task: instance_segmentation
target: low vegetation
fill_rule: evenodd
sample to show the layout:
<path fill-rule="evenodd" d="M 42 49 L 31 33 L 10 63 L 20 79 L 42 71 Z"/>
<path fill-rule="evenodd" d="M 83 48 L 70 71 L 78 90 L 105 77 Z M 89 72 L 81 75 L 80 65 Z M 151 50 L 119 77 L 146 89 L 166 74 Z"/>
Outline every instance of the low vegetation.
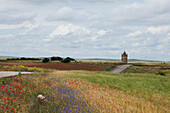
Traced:
<path fill-rule="evenodd" d="M 48 75 L 46 74 L 34 74 L 31 76 L 25 76 L 19 77 L 19 76 L 11 78 L 0 78 L 0 82 L 1 81 L 5 82 L 5 84 L 0 83 L 0 89 L 1 87 L 0 94 L 0 112 L 8 112 L 17 113 L 21 112 L 26 113 L 47 113 L 76 112 L 74 111 L 81 112 L 93 112 L 92 107 L 88 106 L 88 101 L 85 100 L 80 94 L 80 93 L 75 90 L 68 87 L 64 84 L 60 83 L 60 80 L 56 78 L 51 78 L 45 77 Z M 40 102 L 36 97 L 40 94 L 44 96 L 45 96 L 46 101 L 44 102 Z M 13 80 L 8 80 L 11 79 Z"/>
<path fill-rule="evenodd" d="M 23 57 L 19 58 L 7 58 L 7 60 L 42 60 L 39 58 L 30 58 Z"/>
<path fill-rule="evenodd" d="M 47 63 L 51 60 L 48 58 L 43 58 L 42 62 L 45 63 Z"/>
<path fill-rule="evenodd" d="M 51 57 L 51 61 L 62 61 L 63 59 L 64 58 L 58 57 Z"/>
<path fill-rule="evenodd" d="M 50 62 L 50 60 L 53 61 L 60 61 L 62 63 L 70 63 L 71 61 L 75 61 L 75 59 L 68 57 L 64 58 L 58 57 L 53 57 L 49 58 L 43 58 L 42 62 L 45 63 Z"/>
<path fill-rule="evenodd" d="M 99 72 L 79 71 L 60 71 L 52 73 L 49 77 L 50 78 L 59 78 L 62 82 L 68 86 L 81 92 L 82 95 L 87 99 L 91 106 L 95 108 L 99 108 L 98 110 L 101 112 L 135 112 L 167 112 L 168 110 L 168 105 L 170 105 L 170 79 L 169 77 L 152 74 L 114 74 L 107 72 Z"/>
<path fill-rule="evenodd" d="M 41 77 L 38 75 L 34 75 L 33 77 L 29 78 L 25 76 L 23 77 L 14 77 L 10 83 L 6 84 L 1 84 L 0 97 L 0 104 L 1 106 L 0 111 L 4 113 L 4 112 L 15 113 L 23 112 L 24 113 L 33 113 L 42 112 L 40 111 L 46 112 L 48 111 L 52 113 L 52 112 L 56 112 L 57 109 L 59 109 L 55 106 L 57 105 L 56 101 L 53 100 L 53 96 L 50 87 L 49 87 L 43 83 L 42 84 Z M 37 100 L 37 97 L 35 97 L 39 94 L 46 95 L 48 99 L 48 103 L 45 107 L 41 106 Z M 39 77 L 39 79 L 36 79 L 36 77 Z M 5 79 L 7 79 L 6 77 Z"/>
<path fill-rule="evenodd" d="M 124 73 L 146 73 L 157 74 L 161 73 L 159 74 L 163 73 L 166 73 L 167 75 L 168 71 L 169 69 L 170 71 L 170 65 L 168 64 L 154 63 L 134 63 L 133 66 L 132 66 L 125 71 Z"/>
<path fill-rule="evenodd" d="M 149 112 L 153 113 L 157 112 L 162 113 L 169 112 L 170 98 L 170 82 L 168 66 L 164 64 L 158 65 L 159 70 L 154 66 L 147 64 L 147 67 L 152 67 L 151 71 L 148 70 L 146 73 L 142 73 L 142 70 L 139 68 L 139 73 L 132 73 L 132 68 L 130 73 L 115 74 L 105 71 L 54 71 L 50 73 L 43 73 L 46 71 L 41 68 L 31 68 L 23 66 L 14 66 L 10 67 L 0 66 L 0 69 L 6 69 L 27 70 L 32 69 L 33 73 L 37 71 L 42 73 L 35 73 L 32 75 L 19 76 L 12 78 L 0 78 L 0 85 L 1 89 L 0 94 L 0 106 L 1 104 L 0 112 L 12 112 L 19 113 L 17 112 L 32 113 L 48 113 L 79 112 L 98 112 L 103 113 L 107 112 L 112 113 L 128 113 L 135 112 L 139 113 L 144 112 Z M 43 103 L 38 100 L 37 97 L 40 94 L 45 96 L 47 101 Z M 110 67 L 107 69 L 114 68 L 115 64 L 113 67 Z M 143 67 L 145 68 L 146 64 Z M 51 70 L 47 70 L 50 72 Z M 155 72 L 152 71 L 155 70 Z"/>
<path fill-rule="evenodd" d="M 12 66 L 0 66 L 0 71 L 22 71 L 35 72 L 50 72 L 55 70 L 49 69 L 40 68 L 34 67 L 28 67 L 21 65 L 18 66 L 14 65 Z"/>
<path fill-rule="evenodd" d="M 114 70 L 115 67 L 116 69 L 116 65 L 112 65 L 108 67 L 103 71 L 109 71 Z"/>

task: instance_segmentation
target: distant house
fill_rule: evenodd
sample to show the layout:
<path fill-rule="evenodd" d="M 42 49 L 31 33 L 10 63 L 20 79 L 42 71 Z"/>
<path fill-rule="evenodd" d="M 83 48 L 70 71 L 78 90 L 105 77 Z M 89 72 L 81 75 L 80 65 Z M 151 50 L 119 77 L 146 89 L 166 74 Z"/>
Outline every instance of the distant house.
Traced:
<path fill-rule="evenodd" d="M 121 56 L 121 62 L 123 63 L 127 63 L 128 61 L 128 54 L 124 51 L 122 55 Z"/>

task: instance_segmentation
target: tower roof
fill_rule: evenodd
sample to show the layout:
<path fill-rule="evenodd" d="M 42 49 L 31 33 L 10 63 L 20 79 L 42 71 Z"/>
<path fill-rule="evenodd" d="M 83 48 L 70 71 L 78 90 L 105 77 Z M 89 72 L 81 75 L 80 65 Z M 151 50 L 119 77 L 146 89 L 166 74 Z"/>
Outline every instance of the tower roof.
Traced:
<path fill-rule="evenodd" d="M 122 55 L 127 55 L 126 51 L 124 51 Z"/>

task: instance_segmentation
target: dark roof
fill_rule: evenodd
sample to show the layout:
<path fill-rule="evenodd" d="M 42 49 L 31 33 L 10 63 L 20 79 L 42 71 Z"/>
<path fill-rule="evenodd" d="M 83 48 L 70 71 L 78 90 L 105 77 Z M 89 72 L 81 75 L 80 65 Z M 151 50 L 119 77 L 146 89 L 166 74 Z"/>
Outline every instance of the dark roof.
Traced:
<path fill-rule="evenodd" d="M 125 55 L 126 56 L 128 54 L 124 51 L 122 55 L 124 56 Z"/>

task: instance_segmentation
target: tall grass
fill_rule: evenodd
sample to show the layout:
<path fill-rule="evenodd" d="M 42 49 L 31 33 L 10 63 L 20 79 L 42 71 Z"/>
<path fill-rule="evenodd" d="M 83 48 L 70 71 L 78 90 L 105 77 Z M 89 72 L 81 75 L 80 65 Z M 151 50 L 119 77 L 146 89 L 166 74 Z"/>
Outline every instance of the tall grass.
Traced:
<path fill-rule="evenodd" d="M 92 112 L 91 108 L 87 107 L 88 103 L 84 98 L 80 96 L 78 92 L 77 92 L 73 89 L 68 88 L 65 84 L 60 83 L 57 79 L 49 79 L 45 77 L 48 75 L 44 74 L 37 73 L 32 75 L 19 77 L 19 76 L 12 78 L 11 77 L 12 81 L 8 80 L 11 78 L 1 78 L 0 80 L 6 82 L 6 84 L 0 84 L 0 89 L 1 87 L 0 94 L 0 112 L 10 112 L 17 113 L 21 112 L 26 113 L 55 113 L 82 112 Z M 44 103 L 39 102 L 37 98 L 37 96 L 40 94 L 45 96 L 47 101 Z M 51 82 L 54 81 L 53 83 Z"/>
<path fill-rule="evenodd" d="M 170 98 L 170 78 L 167 76 L 163 76 L 151 74 L 114 74 L 107 72 L 76 71 L 57 71 L 47 74 L 35 74 L 27 76 L 17 77 L 13 78 L 11 82 L 9 79 L 1 78 L 1 81 L 7 81 L 7 84 L 0 84 L 0 107 L 1 105 L 0 112 L 13 112 L 17 113 L 21 112 L 28 113 L 68 113 L 72 112 L 83 113 L 83 112 L 88 113 L 94 112 L 107 113 L 105 112 L 114 113 L 129 113 L 133 112 L 142 113 L 153 113 L 157 112 L 161 113 L 168 112 L 168 105 L 170 105 L 169 96 Z M 45 96 L 47 100 L 44 104 L 40 103 L 36 97 L 40 94 Z"/>
<path fill-rule="evenodd" d="M 161 109 L 167 110 L 167 106 L 170 105 L 170 78 L 168 77 L 158 75 L 150 74 L 114 74 L 107 72 L 99 72 L 79 71 L 70 71 L 68 72 L 60 72 L 56 73 L 56 76 L 59 77 L 70 78 L 75 79 L 79 79 L 84 80 L 93 84 L 97 84 L 100 86 L 104 86 L 108 88 L 114 88 L 118 91 L 123 91 L 123 93 L 121 94 L 117 94 L 120 95 L 125 94 L 125 96 L 132 96 L 133 98 L 138 100 L 143 99 L 148 103 L 149 102 L 151 108 L 153 108 L 152 111 L 162 108 Z M 137 107 L 136 104 L 138 105 L 141 107 L 144 106 L 147 108 L 147 106 L 145 106 L 144 102 L 145 101 L 140 101 L 144 103 L 137 103 L 139 104 L 133 102 L 136 108 Z M 125 101 L 127 99 L 123 98 L 119 100 Z M 102 96 L 105 98 L 108 98 L 106 97 Z M 94 94 L 98 95 L 97 93 Z M 155 107 L 151 106 L 154 105 Z M 103 93 L 105 93 L 104 90 Z M 114 91 L 113 94 L 114 96 Z"/>

